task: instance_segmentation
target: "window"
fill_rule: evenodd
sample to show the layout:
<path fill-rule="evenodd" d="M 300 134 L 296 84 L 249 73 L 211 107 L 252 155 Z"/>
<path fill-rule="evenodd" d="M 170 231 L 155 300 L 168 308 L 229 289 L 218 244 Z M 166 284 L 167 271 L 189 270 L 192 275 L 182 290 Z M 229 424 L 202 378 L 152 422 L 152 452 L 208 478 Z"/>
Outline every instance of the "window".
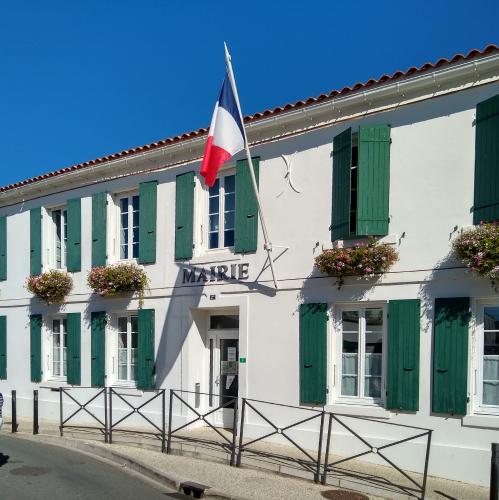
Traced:
<path fill-rule="evenodd" d="M 138 258 L 139 252 L 139 221 L 140 199 L 138 194 L 121 197 L 118 201 L 119 211 L 119 259 L 122 260 L 134 259 Z"/>
<path fill-rule="evenodd" d="M 478 387 L 474 387 L 478 397 L 479 410 L 488 411 L 499 412 L 499 306 L 485 306 L 483 309 L 483 326 L 478 333 L 476 350 L 477 356 L 476 362 L 477 368 L 477 383 Z"/>
<path fill-rule="evenodd" d="M 208 192 L 208 248 L 211 249 L 233 247 L 235 238 L 235 190 L 236 178 L 235 174 L 220 175 Z"/>
<path fill-rule="evenodd" d="M 136 379 L 137 351 L 137 344 L 138 320 L 136 315 L 128 315 L 124 316 L 118 316 L 117 321 L 117 350 L 116 357 L 118 361 L 117 372 L 117 381 L 122 383 L 124 382 L 135 383 Z"/>
<path fill-rule="evenodd" d="M 49 251 L 50 259 L 49 266 L 56 269 L 65 269 L 67 261 L 67 210 L 65 206 L 61 208 L 54 209 L 49 212 L 50 217 L 49 246 Z"/>
<path fill-rule="evenodd" d="M 49 356 L 51 359 L 49 364 L 51 369 L 51 377 L 56 378 L 61 378 L 66 377 L 66 371 L 67 365 L 66 361 L 67 339 L 67 324 L 66 319 L 60 318 L 55 318 L 51 320 L 50 343 L 50 352 Z"/>
<path fill-rule="evenodd" d="M 341 357 L 337 361 L 339 367 L 340 383 L 336 393 L 339 398 L 350 398 L 363 399 L 367 401 L 378 401 L 383 399 L 384 371 L 383 347 L 385 334 L 384 310 L 380 308 L 349 308 L 341 311 L 341 328 L 338 351 Z"/>

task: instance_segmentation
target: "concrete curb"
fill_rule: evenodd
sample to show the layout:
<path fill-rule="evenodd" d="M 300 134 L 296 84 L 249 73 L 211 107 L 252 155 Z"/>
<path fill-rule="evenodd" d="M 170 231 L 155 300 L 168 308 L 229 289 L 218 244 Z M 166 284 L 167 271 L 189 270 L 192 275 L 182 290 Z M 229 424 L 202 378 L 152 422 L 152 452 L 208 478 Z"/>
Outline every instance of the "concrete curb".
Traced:
<path fill-rule="evenodd" d="M 181 485 L 186 482 L 194 482 L 190 479 L 171 474 L 167 474 L 162 471 L 137 460 L 128 457 L 111 449 L 107 449 L 91 443 L 76 439 L 40 434 L 35 436 L 20 432 L 9 435 L 13 437 L 30 441 L 42 442 L 47 444 L 64 448 L 69 448 L 91 456 L 95 458 L 106 460 L 136 473 L 167 487 L 174 489 L 179 492 L 182 492 Z M 229 500 L 246 500 L 242 497 L 237 497 L 227 494 L 222 491 L 210 487 L 205 490 L 203 498 L 207 498 Z"/>

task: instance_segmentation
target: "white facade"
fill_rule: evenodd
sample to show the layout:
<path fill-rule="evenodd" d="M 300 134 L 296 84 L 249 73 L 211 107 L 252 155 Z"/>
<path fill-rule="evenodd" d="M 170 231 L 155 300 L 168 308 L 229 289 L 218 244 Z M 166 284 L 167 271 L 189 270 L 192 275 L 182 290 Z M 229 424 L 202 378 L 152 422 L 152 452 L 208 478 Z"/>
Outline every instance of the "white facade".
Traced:
<path fill-rule="evenodd" d="M 138 311 L 138 298 L 100 298 L 92 294 L 85 281 L 91 266 L 92 193 L 108 192 L 108 263 L 119 261 L 119 197 L 137 192 L 140 181 L 158 181 L 156 263 L 144 266 L 150 279 L 150 292 L 146 294 L 144 308 L 155 309 L 156 387 L 160 388 L 209 391 L 209 338 L 209 318 L 211 314 L 239 315 L 239 327 L 229 333 L 239 336 L 239 357 L 247 360 L 239 365 L 239 396 L 293 405 L 300 405 L 299 304 L 305 302 L 328 303 L 329 311 L 327 342 L 328 389 L 326 409 L 347 414 L 378 417 L 388 421 L 434 429 L 429 474 L 488 485 L 491 442 L 499 439 L 499 406 L 482 408 L 476 381 L 480 373 L 483 306 L 499 306 L 499 297 L 488 283 L 447 260 L 452 236 L 472 224 L 475 144 L 474 122 L 477 103 L 499 94 L 499 55 L 493 54 L 470 61 L 457 63 L 333 100 L 252 122 L 247 128 L 253 155 L 260 157 L 259 190 L 272 242 L 279 288 L 275 292 L 259 227 L 258 252 L 241 255 L 229 249 L 208 250 L 208 195 L 198 176 L 203 138 L 195 138 L 68 173 L 9 190 L 0 195 L 0 215 L 7 216 L 8 279 L 0 283 L 0 315 L 7 315 L 7 379 L 0 381 L 0 391 L 7 397 L 11 389 L 17 389 L 19 414 L 30 416 L 32 389 L 64 385 L 64 374 L 57 371 L 50 322 L 69 312 L 81 312 L 81 385 L 90 386 L 90 312 L 105 311 L 110 316 L 106 331 L 106 385 L 120 385 L 117 364 L 117 317 Z M 314 257 L 330 245 L 332 165 L 331 154 L 333 136 L 352 126 L 388 123 L 391 127 L 389 211 L 389 234 L 384 240 L 397 248 L 401 259 L 377 283 L 349 278 L 339 291 L 334 279 L 322 276 L 314 267 Z M 386 410 L 382 391 L 380 401 L 348 399 L 340 395 L 341 310 L 379 308 L 384 316 L 382 336 L 386 336 L 386 313 L 388 300 L 421 298 L 419 411 L 396 413 Z M 471 298 L 472 316 L 469 338 L 469 402 L 466 416 L 436 415 L 431 412 L 433 319 L 434 298 L 463 296 Z M 64 207 L 69 198 L 81 198 L 81 272 L 73 273 L 74 288 L 64 307 L 48 306 L 32 298 L 24 286 L 30 271 L 30 209 L 42 206 L 43 271 L 54 267 L 53 222 L 49 210 Z M 196 170 L 194 241 L 194 257 L 189 261 L 174 261 L 176 175 Z M 183 283 L 184 269 L 247 264 L 248 279 Z M 29 315 L 43 314 L 42 345 L 43 382 L 30 383 L 30 352 Z M 42 418 L 58 419 L 57 392 L 40 391 Z M 401 459 L 408 469 L 419 469 L 410 448 Z M 352 442 L 339 432 L 336 444 L 351 452 Z M 174 416 L 180 421 L 186 416 L 185 408 Z M 235 167 L 235 160 L 224 167 L 228 172 Z M 383 443 L 390 435 L 376 435 Z M 141 391 L 129 389 L 140 398 Z M 369 424 L 362 431 L 369 436 Z"/>

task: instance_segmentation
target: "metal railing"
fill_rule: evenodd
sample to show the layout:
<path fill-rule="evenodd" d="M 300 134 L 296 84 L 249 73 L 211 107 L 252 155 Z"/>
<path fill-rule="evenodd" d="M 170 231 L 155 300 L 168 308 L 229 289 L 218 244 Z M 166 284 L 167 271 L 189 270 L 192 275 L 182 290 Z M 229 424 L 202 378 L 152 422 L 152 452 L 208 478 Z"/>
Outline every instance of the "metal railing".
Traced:
<path fill-rule="evenodd" d="M 187 441 L 213 445 L 218 446 L 230 454 L 230 465 L 234 465 L 236 453 L 237 433 L 238 398 L 234 397 L 226 396 L 222 398 L 222 403 L 204 413 L 194 407 L 183 397 L 179 394 L 193 394 L 198 398 L 202 395 L 208 396 L 212 398 L 213 394 L 172 389 L 170 391 L 169 408 L 167 453 L 171 453 L 172 438 L 175 434 L 176 439 Z M 215 441 L 193 436 L 180 436 L 178 432 L 199 422 L 203 422 L 221 438 L 221 441 Z M 223 434 L 217 426 L 211 422 L 209 416 L 214 415 L 219 410 L 232 410 L 232 435 L 230 438 Z M 195 418 L 172 430 L 173 410 L 174 398 L 194 413 Z"/>
<path fill-rule="evenodd" d="M 320 477 L 322 446 L 325 412 L 323 411 L 310 408 L 287 405 L 246 398 L 242 398 L 241 418 L 237 462 L 237 466 L 241 465 L 242 457 L 245 452 L 250 454 L 292 463 L 313 474 L 315 482 L 319 482 Z M 317 449 L 317 453 L 313 455 L 308 451 L 294 439 L 290 436 L 289 431 L 314 420 L 319 420 L 319 427 Z M 302 418 L 289 424 L 279 424 L 271 420 L 271 418 L 264 414 L 261 405 L 269 405 L 292 409 L 296 412 L 303 413 L 301 412 L 313 413 L 313 415 Z M 300 456 L 280 454 L 252 448 L 249 447 L 268 438 L 275 435 L 281 436 L 296 449 L 300 452 Z M 246 414 L 248 408 L 255 412 L 261 419 L 269 425 L 272 430 L 264 435 L 246 442 L 244 442 L 244 431 L 246 420 Z M 256 408 L 257 404 L 261 407 Z"/>
<path fill-rule="evenodd" d="M 398 489 L 412 497 L 419 493 L 421 499 L 425 499 L 428 467 L 431 442 L 432 430 L 418 427 L 382 421 L 372 418 L 329 413 L 329 418 L 325 453 L 322 478 L 322 484 L 326 484 L 328 474 L 334 472 L 336 467 L 340 464 L 371 454 L 378 456 L 386 463 L 402 475 L 409 482 L 410 486 L 406 486 L 394 483 L 388 480 L 377 480 L 371 476 L 370 480 L 376 483 L 382 482 Z M 426 438 L 425 456 L 424 461 L 423 480 L 421 484 L 413 478 L 386 455 L 384 451 L 395 446 L 415 440 L 422 437 Z M 370 439 L 360 435 L 360 433 L 352 428 L 352 424 L 348 425 L 344 420 L 363 421 L 371 422 L 383 426 L 389 426 L 410 431 L 415 431 L 415 434 L 382 445 L 374 446 Z M 363 444 L 367 449 L 349 456 L 330 462 L 329 459 L 331 448 L 332 426 L 333 422 L 336 422 L 344 429 Z"/>
<path fill-rule="evenodd" d="M 104 436 L 105 442 L 108 442 L 108 422 L 107 399 L 107 388 L 97 389 L 93 387 L 77 387 L 71 388 L 63 387 L 59 387 L 59 424 L 60 436 L 63 436 L 64 428 L 86 429 L 99 430 Z M 76 417 L 79 413 L 84 413 L 90 416 L 98 425 L 97 427 L 86 426 L 79 424 L 68 424 L 68 422 Z M 100 418 L 94 413 L 95 409 L 92 411 L 88 408 L 91 403 L 96 402 L 100 396 L 103 396 L 104 419 Z M 71 394 L 83 390 L 92 390 L 96 390 L 95 394 L 84 402 L 81 401 Z M 66 417 L 64 415 L 64 405 L 65 397 L 78 407 L 76 410 Z"/>
<path fill-rule="evenodd" d="M 109 390 L 109 418 L 108 441 L 111 445 L 112 441 L 113 430 L 119 430 L 122 432 L 133 432 L 143 434 L 150 434 L 161 441 L 161 451 L 164 452 L 165 450 L 166 435 L 165 430 L 165 389 L 159 389 L 153 396 L 143 403 L 137 406 L 132 405 L 127 399 L 114 388 L 110 387 Z M 138 430 L 120 429 L 116 427 L 126 420 L 132 417 L 133 415 L 137 415 L 155 429 L 158 432 L 143 432 Z M 161 398 L 161 424 L 159 426 L 146 415 L 142 411 L 145 407 L 159 398 Z M 113 423 L 113 397 L 115 397 L 126 404 L 127 406 L 128 413 Z"/>

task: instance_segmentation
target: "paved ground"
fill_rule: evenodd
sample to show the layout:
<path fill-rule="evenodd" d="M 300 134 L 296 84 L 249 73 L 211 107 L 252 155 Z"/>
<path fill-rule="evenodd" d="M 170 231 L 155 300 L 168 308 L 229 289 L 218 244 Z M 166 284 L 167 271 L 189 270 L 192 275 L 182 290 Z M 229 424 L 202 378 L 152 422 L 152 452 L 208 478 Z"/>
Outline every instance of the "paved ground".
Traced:
<path fill-rule="evenodd" d="M 135 500 L 142 498 L 150 500 L 187 497 L 145 481 L 139 477 L 123 471 L 118 467 L 93 458 L 75 451 L 42 443 L 19 439 L 1 434 L 0 439 L 0 496 L 2 500 L 30 500 L 35 498 L 39 500 L 58 500 L 79 499 L 106 500 L 116 498 L 122 500 Z"/>

